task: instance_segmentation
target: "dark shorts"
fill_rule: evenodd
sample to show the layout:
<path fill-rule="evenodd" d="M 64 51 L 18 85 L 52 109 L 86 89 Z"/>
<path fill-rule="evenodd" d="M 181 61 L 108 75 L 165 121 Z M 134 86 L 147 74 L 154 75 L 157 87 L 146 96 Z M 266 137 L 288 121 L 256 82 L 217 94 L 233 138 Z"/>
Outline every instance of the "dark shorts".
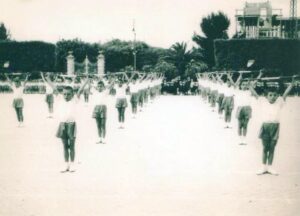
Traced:
<path fill-rule="evenodd" d="M 59 125 L 59 127 L 57 132 L 56 137 L 64 139 L 72 139 L 76 138 L 77 129 L 76 128 L 76 123 L 74 122 L 61 122 Z"/>
<path fill-rule="evenodd" d="M 113 96 L 117 95 L 116 94 L 116 89 L 112 88 L 114 89 L 110 89 L 109 94 Z"/>
<path fill-rule="evenodd" d="M 117 98 L 117 99 L 115 107 L 118 108 L 124 108 L 128 106 L 127 101 L 127 99 L 125 98 Z"/>
<path fill-rule="evenodd" d="M 24 106 L 24 102 L 22 98 L 15 98 L 13 101 L 13 107 L 16 108 L 23 108 Z"/>
<path fill-rule="evenodd" d="M 234 106 L 234 99 L 231 95 L 231 97 L 226 97 L 223 99 L 222 106 L 224 110 L 233 110 Z"/>
<path fill-rule="evenodd" d="M 278 140 L 279 136 L 280 123 L 263 123 L 260 130 L 259 137 L 260 139 L 268 141 L 267 140 L 271 141 L 274 140 Z"/>
<path fill-rule="evenodd" d="M 139 98 L 139 102 L 143 102 L 144 101 L 144 97 L 143 94 L 144 96 L 143 90 L 139 90 L 138 94 Z"/>
<path fill-rule="evenodd" d="M 46 99 L 45 99 L 47 103 L 53 103 L 54 101 L 54 99 L 53 94 L 47 94 L 46 97 Z"/>
<path fill-rule="evenodd" d="M 151 97 L 155 96 L 156 92 L 156 89 L 152 87 L 150 90 L 150 95 Z"/>
<path fill-rule="evenodd" d="M 138 93 L 132 93 L 130 100 L 131 103 L 138 103 L 139 97 Z"/>
<path fill-rule="evenodd" d="M 237 109 L 237 118 L 240 119 L 250 119 L 252 115 L 252 108 L 249 106 L 239 106 Z"/>
<path fill-rule="evenodd" d="M 224 98 L 224 94 L 220 93 L 222 94 L 218 94 L 217 99 L 218 103 L 221 104 L 222 104 Z"/>
<path fill-rule="evenodd" d="M 95 118 L 106 118 L 107 114 L 107 106 L 105 105 L 96 105 L 94 108 L 92 117 Z"/>

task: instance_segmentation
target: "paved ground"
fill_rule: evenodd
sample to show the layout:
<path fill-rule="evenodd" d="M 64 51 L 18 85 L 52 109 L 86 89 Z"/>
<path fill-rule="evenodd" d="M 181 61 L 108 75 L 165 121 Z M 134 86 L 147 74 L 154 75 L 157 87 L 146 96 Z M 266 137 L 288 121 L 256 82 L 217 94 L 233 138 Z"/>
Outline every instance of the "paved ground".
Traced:
<path fill-rule="evenodd" d="M 132 119 L 128 110 L 126 130 L 117 129 L 115 109 L 110 110 L 108 126 L 108 143 L 104 145 L 96 145 L 96 125 L 91 117 L 92 107 L 80 106 L 79 135 L 77 142 L 77 172 L 63 174 L 59 172 L 63 166 L 62 144 L 54 136 L 57 126 L 56 119 L 46 119 L 46 107 L 43 96 L 35 95 L 27 95 L 25 99 L 25 128 L 17 128 L 15 113 L 11 107 L 11 95 L 1 95 L 0 130 L 0 215 L 19 216 L 70 215 L 77 216 L 94 215 L 117 216 L 121 215 L 140 216 L 212 216 L 216 215 L 229 216 L 253 215 L 260 216 L 297 216 L 300 211 L 300 143 L 299 124 L 300 116 L 297 110 L 300 104 L 299 99 L 291 98 L 285 108 L 281 131 L 281 136 L 276 151 L 275 164 L 280 176 L 263 175 L 258 177 L 255 173 L 260 166 L 261 156 L 261 144 L 257 138 L 258 128 L 258 121 L 255 115 L 250 124 L 248 146 L 239 146 L 235 129 L 225 131 L 223 122 L 199 97 L 189 96 L 162 96 L 140 113 L 137 119 Z"/>

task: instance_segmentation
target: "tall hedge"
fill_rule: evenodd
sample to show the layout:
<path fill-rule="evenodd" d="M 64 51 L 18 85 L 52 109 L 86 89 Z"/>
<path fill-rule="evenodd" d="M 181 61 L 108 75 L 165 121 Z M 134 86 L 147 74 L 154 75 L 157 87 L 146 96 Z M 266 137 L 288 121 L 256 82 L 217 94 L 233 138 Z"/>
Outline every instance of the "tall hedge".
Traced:
<path fill-rule="evenodd" d="M 214 44 L 215 46 L 215 53 L 216 65 L 217 69 L 226 69 L 235 70 L 246 69 L 247 61 L 251 59 L 255 59 L 255 64 L 253 65 L 253 69 L 261 69 L 263 68 L 276 71 L 280 74 L 300 74 L 300 40 L 296 39 L 232 39 L 230 40 L 215 40 Z"/>
<path fill-rule="evenodd" d="M 11 41 L 0 41 L 0 70 L 5 70 L 2 65 L 9 60 L 9 66 L 8 70 L 11 71 L 29 72 L 36 71 L 54 71 L 55 65 L 55 52 L 56 48 L 54 44 L 36 41 L 23 42 Z"/>
<path fill-rule="evenodd" d="M 67 61 L 68 51 L 72 51 L 75 58 L 75 62 L 79 63 L 83 63 L 86 57 L 87 56 L 90 62 L 94 63 L 97 61 L 98 51 L 102 49 L 99 44 L 95 43 L 91 44 L 83 41 L 79 39 L 67 40 L 64 40 L 64 39 L 57 42 L 56 45 L 57 60 L 56 61 L 56 71 L 61 72 L 66 72 L 67 70 Z"/>

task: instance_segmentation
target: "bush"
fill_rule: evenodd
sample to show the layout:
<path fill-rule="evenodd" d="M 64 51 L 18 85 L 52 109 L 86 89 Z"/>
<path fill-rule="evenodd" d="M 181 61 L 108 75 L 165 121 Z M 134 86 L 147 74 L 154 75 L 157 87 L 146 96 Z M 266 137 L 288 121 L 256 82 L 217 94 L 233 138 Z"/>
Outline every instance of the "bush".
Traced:
<path fill-rule="evenodd" d="M 9 60 L 9 66 L 8 71 L 32 72 L 35 71 L 54 71 L 55 65 L 55 49 L 56 49 L 55 45 L 48 43 L 35 41 L 27 42 L 5 41 L 0 41 L 0 70 L 5 70 L 2 65 Z"/>
<path fill-rule="evenodd" d="M 286 74 L 284 75 L 293 74 L 299 74 L 300 70 L 300 40 L 294 39 L 233 39 L 229 40 L 215 40 L 215 51 L 216 65 L 219 70 L 227 69 L 228 70 L 241 70 L 246 69 L 247 61 L 251 59 L 255 59 L 255 65 L 250 69 L 261 69 L 263 68 L 274 71 L 278 71 L 279 74 Z"/>

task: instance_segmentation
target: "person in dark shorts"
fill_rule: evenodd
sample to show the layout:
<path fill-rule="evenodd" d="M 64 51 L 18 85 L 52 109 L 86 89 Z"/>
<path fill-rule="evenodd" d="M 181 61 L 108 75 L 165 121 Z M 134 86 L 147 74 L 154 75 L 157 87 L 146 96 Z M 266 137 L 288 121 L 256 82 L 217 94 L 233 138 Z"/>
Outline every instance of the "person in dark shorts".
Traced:
<path fill-rule="evenodd" d="M 43 81 L 45 85 L 46 92 L 45 93 L 46 95 L 45 100 L 47 104 L 49 116 L 47 117 L 51 118 L 53 117 L 54 107 L 54 90 L 52 89 L 56 89 L 51 86 L 52 84 L 53 86 L 53 81 L 51 84 L 49 83 L 48 82 L 45 78 L 45 75 L 46 75 L 51 80 L 50 74 L 45 74 L 41 73 L 41 76 Z"/>
<path fill-rule="evenodd" d="M 92 117 L 95 118 L 98 131 L 99 140 L 96 144 L 104 144 L 107 142 L 105 141 L 106 135 L 106 131 L 107 113 L 107 109 L 109 93 L 109 90 L 105 88 L 105 85 L 103 81 L 99 81 L 95 89 L 91 89 L 94 96 L 92 100 L 93 105 L 94 103 L 94 108 Z"/>
<path fill-rule="evenodd" d="M 7 80 L 13 92 L 13 106 L 15 110 L 17 117 L 17 119 L 19 123 L 18 127 L 23 127 L 24 118 L 23 113 L 24 104 L 23 95 L 24 91 L 28 78 L 29 75 L 27 73 L 24 81 L 21 81 L 20 77 L 19 76 L 14 79 L 13 81 L 5 74 Z M 20 73 L 19 75 L 21 75 Z"/>
<path fill-rule="evenodd" d="M 63 98 L 64 99 L 59 101 L 61 102 L 58 111 L 58 116 L 60 123 L 56 135 L 56 137 L 61 139 L 63 144 L 64 154 L 64 159 L 66 165 L 62 172 L 72 171 L 71 172 L 75 171 L 74 163 L 75 159 L 75 143 L 77 135 L 77 129 L 76 120 L 77 116 L 76 109 L 78 105 L 79 99 L 85 86 L 86 86 L 89 81 L 87 77 L 85 81 L 80 87 L 76 94 L 73 87 L 69 85 L 64 86 L 62 94 Z M 52 82 L 48 79 L 48 83 Z M 55 85 L 50 85 L 53 87 Z"/>
<path fill-rule="evenodd" d="M 295 84 L 294 80 L 288 86 L 283 94 L 282 98 L 278 96 L 280 96 L 280 91 L 279 87 L 275 85 L 271 82 L 266 82 L 266 86 L 265 97 L 259 97 L 255 89 L 255 84 L 251 84 L 250 88 L 252 95 L 259 99 L 260 105 L 259 103 L 259 108 L 261 112 L 261 118 L 262 122 L 259 134 L 259 137 L 262 141 L 263 151 L 263 155 L 262 159 L 263 167 L 259 170 L 257 174 L 259 175 L 267 173 L 278 175 L 278 173 L 272 168 L 274 158 L 274 154 L 277 143 L 279 138 L 280 124 L 280 114 L 285 102 L 288 95 Z"/>
<path fill-rule="evenodd" d="M 124 128 L 125 118 L 125 111 L 128 105 L 127 103 L 126 92 L 126 87 L 127 86 L 123 85 L 122 81 L 119 81 L 118 88 L 116 88 L 116 103 L 115 107 L 117 108 L 118 112 L 118 116 L 119 128 L 122 129 Z"/>

